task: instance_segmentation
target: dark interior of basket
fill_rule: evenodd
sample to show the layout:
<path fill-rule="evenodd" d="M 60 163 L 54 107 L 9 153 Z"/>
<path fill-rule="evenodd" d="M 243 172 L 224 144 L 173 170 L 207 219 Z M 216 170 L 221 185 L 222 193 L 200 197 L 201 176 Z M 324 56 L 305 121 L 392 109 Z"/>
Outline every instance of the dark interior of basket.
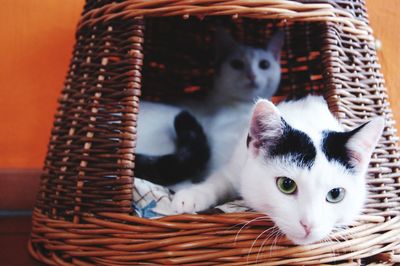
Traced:
<path fill-rule="evenodd" d="M 215 32 L 217 28 L 223 28 L 230 32 L 239 43 L 256 47 L 265 47 L 271 35 L 279 29 L 285 31 L 285 43 L 281 53 L 282 79 L 278 95 L 282 96 L 303 90 L 311 90 L 318 91 L 324 88 L 322 56 L 323 34 L 326 30 L 326 25 L 322 23 L 289 23 L 283 24 L 278 21 L 240 18 L 242 19 L 233 19 L 229 17 L 208 17 L 201 19 L 194 17 L 186 19 L 179 17 L 170 17 L 166 18 L 152 18 L 146 19 L 144 42 L 144 58 L 142 88 L 143 98 L 169 101 L 181 97 L 200 97 L 212 88 L 212 81 L 214 73 L 215 43 Z"/>

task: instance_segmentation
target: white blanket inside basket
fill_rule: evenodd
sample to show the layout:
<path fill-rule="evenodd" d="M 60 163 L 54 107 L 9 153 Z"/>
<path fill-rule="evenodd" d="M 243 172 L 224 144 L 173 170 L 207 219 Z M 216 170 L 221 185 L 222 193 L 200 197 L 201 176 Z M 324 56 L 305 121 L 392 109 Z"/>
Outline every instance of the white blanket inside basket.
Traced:
<path fill-rule="evenodd" d="M 133 206 L 137 216 L 145 218 L 157 218 L 170 215 L 176 215 L 172 207 L 171 203 L 173 196 L 173 191 L 165 187 L 158 185 L 154 184 L 150 182 L 139 178 L 135 178 L 134 185 L 133 195 L 134 201 L 134 206 Z M 215 208 L 214 212 L 219 212 L 228 213 L 248 211 L 251 210 L 245 206 L 243 200 L 236 200 L 216 207 Z"/>

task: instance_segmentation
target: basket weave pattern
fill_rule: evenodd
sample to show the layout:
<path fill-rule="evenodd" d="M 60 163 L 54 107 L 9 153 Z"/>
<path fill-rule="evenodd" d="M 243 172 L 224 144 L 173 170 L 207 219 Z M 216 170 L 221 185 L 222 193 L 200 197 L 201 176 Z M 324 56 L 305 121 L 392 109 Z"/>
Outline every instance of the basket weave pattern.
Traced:
<path fill-rule="evenodd" d="M 392 264 L 400 261 L 400 201 L 400 173 L 398 140 L 371 33 L 363 0 L 322 1 L 223 0 L 158 0 L 154 1 L 136 0 L 117 1 L 100 0 L 87 2 L 77 29 L 76 43 L 55 119 L 33 217 L 33 224 L 29 249 L 35 258 L 50 265 L 129 265 L 150 264 L 241 265 L 258 263 L 262 265 L 347 264 L 373 263 L 383 261 Z M 174 52 L 175 39 L 194 41 L 201 31 L 203 38 L 197 46 L 202 47 L 215 22 L 232 24 L 239 39 L 254 44 L 278 27 L 285 30 L 285 46 L 282 55 L 282 87 L 278 93 L 283 97 L 299 91 L 315 91 L 324 95 L 330 107 L 345 127 L 351 128 L 379 114 L 387 117 L 387 126 L 371 161 L 368 179 L 370 194 L 363 214 L 353 226 L 332 236 L 338 242 L 324 242 L 301 247 L 295 246 L 283 237 L 269 239 L 259 235 L 274 224 L 264 216 L 256 213 L 245 213 L 202 215 L 177 215 L 154 220 L 142 219 L 132 215 L 132 189 L 134 185 L 134 162 L 137 115 L 139 111 L 139 96 L 158 98 L 178 97 L 190 85 L 205 91 L 212 76 L 208 59 L 196 66 L 197 59 L 179 60 L 182 51 Z M 193 34 L 184 30 L 197 27 Z M 184 66 L 170 63 L 185 61 Z M 345 233 L 347 240 L 341 238 Z"/>

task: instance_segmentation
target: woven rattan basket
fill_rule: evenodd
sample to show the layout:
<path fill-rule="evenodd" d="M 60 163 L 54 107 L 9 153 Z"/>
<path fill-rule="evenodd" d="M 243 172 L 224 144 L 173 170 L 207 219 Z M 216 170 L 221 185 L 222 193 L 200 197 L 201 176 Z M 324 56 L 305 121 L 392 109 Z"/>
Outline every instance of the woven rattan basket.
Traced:
<path fill-rule="evenodd" d="M 262 265 L 317 264 L 372 264 L 400 262 L 400 201 L 400 167 L 396 133 L 367 18 L 364 0 L 317 0 L 313 1 L 245 0 L 230 1 L 220 0 L 95 0 L 88 0 L 77 29 L 76 44 L 56 115 L 35 208 L 29 250 L 36 259 L 51 265 L 127 265 L 152 264 L 233 265 L 258 264 Z M 345 231 L 348 239 L 296 247 L 284 238 L 271 239 L 257 238 L 272 222 L 255 219 L 261 214 L 245 213 L 171 216 L 153 220 L 138 218 L 132 214 L 132 191 L 134 187 L 135 135 L 136 120 L 139 109 L 139 96 L 158 99 L 195 96 L 200 97 L 208 88 L 213 75 L 211 49 L 213 32 L 218 24 L 231 30 L 237 39 L 255 45 L 262 43 L 279 26 L 285 33 L 285 42 L 282 54 L 282 82 L 279 95 L 285 97 L 292 93 L 314 91 L 324 95 L 331 109 L 346 127 L 352 127 L 376 115 L 386 115 L 387 126 L 372 159 L 369 171 L 370 194 L 363 216 L 351 227 Z"/>

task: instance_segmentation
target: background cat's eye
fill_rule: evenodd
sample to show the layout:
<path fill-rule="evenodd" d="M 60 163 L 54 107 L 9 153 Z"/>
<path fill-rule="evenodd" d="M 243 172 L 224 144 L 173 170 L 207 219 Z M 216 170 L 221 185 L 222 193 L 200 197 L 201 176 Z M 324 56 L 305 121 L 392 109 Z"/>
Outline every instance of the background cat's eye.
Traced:
<path fill-rule="evenodd" d="M 343 199 L 345 195 L 345 189 L 343 188 L 335 188 L 331 190 L 330 190 L 327 195 L 326 198 L 327 201 L 331 203 L 337 203 L 343 200 Z"/>
<path fill-rule="evenodd" d="M 259 63 L 259 68 L 266 70 L 267 69 L 271 66 L 270 65 L 269 61 L 268 61 L 264 59 L 265 60 L 261 60 Z"/>
<path fill-rule="evenodd" d="M 278 177 L 277 180 L 277 186 L 280 191 L 285 194 L 293 194 L 295 193 L 297 189 L 297 185 L 294 180 L 291 179 L 286 177 Z"/>
<path fill-rule="evenodd" d="M 230 64 L 233 69 L 240 70 L 244 69 L 244 63 L 243 61 L 238 59 L 235 59 L 231 61 Z"/>

